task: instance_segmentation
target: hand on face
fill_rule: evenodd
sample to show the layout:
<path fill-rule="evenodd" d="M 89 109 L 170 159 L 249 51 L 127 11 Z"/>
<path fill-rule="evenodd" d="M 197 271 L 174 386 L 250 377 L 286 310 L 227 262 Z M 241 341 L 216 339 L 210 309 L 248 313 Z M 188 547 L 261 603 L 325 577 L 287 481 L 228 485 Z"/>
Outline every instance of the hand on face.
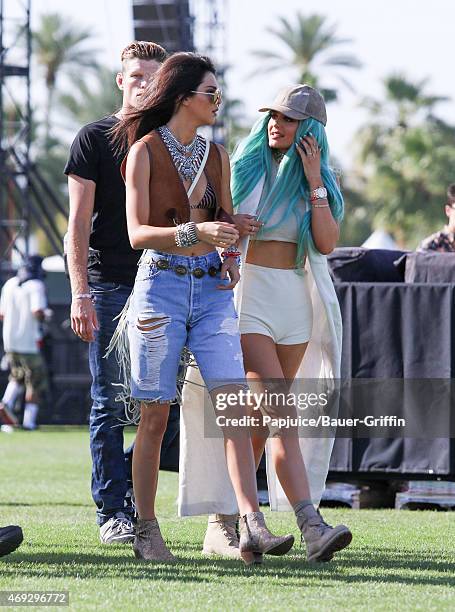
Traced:
<path fill-rule="evenodd" d="M 295 145 L 301 158 L 306 178 L 310 181 L 311 177 L 317 177 L 320 175 L 321 159 L 321 151 L 316 140 L 311 133 L 305 136 L 297 143 Z"/>

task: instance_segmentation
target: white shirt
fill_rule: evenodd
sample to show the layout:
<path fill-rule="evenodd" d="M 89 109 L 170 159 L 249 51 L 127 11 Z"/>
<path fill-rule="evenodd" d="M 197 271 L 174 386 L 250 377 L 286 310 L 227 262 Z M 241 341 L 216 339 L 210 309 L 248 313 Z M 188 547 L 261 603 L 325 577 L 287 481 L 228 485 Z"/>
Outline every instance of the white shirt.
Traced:
<path fill-rule="evenodd" d="M 20 286 L 17 277 L 13 277 L 4 284 L 0 298 L 0 312 L 3 316 L 3 343 L 5 352 L 12 352 L 34 354 L 39 353 L 38 342 L 41 338 L 40 325 L 33 313 L 40 310 L 44 310 L 47 306 L 45 287 L 44 283 L 40 280 L 35 279 L 27 281 Z"/>

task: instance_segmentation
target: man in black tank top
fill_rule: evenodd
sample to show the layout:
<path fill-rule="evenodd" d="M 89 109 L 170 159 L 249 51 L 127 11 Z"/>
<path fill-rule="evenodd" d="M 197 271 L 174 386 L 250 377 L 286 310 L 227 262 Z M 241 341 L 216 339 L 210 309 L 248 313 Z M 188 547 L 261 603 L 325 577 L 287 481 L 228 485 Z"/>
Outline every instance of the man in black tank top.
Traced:
<path fill-rule="evenodd" d="M 128 237 L 125 206 L 125 188 L 120 173 L 120 165 L 125 153 L 114 149 L 109 138 L 109 131 L 129 109 L 137 106 L 142 92 L 166 56 L 165 50 L 156 43 L 136 41 L 124 48 L 121 56 L 122 71 L 117 74 L 116 84 L 123 93 L 122 108 L 116 113 L 84 126 L 78 133 L 71 147 L 69 158 L 64 171 L 68 178 L 70 208 L 67 243 L 67 255 L 72 294 L 71 323 L 74 333 L 84 341 L 89 342 L 89 360 L 92 377 L 92 394 L 93 404 L 90 417 L 90 442 L 93 466 L 92 475 L 92 495 L 97 507 L 97 521 L 100 528 L 100 538 L 103 543 L 131 542 L 134 538 L 133 527 L 125 501 L 127 490 L 127 472 L 123 447 L 123 427 L 118 425 L 124 416 L 123 405 L 115 400 L 119 388 L 113 385 L 120 380 L 119 368 L 114 356 L 104 359 L 105 352 L 116 326 L 114 319 L 122 310 L 133 286 L 140 252 L 132 250 Z"/>

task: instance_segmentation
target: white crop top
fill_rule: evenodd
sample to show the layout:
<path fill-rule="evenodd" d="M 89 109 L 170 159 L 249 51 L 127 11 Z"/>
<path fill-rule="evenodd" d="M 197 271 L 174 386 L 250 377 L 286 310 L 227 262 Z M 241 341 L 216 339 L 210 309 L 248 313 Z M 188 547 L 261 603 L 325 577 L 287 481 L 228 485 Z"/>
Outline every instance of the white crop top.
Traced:
<path fill-rule="evenodd" d="M 280 221 L 283 214 L 283 210 L 276 210 L 267 222 L 266 230 L 260 231 L 256 239 L 264 241 L 281 241 L 285 242 L 298 243 L 298 238 L 300 225 L 303 219 L 303 215 L 306 210 L 306 205 L 302 199 L 301 205 L 297 213 L 293 212 L 277 227 L 267 231 L 267 227 L 271 227 Z M 278 165 L 274 159 L 272 165 L 272 170 L 275 180 L 278 170 Z M 258 221 L 264 218 L 267 208 L 263 208 L 260 212 Z M 266 189 L 266 184 L 263 188 Z"/>

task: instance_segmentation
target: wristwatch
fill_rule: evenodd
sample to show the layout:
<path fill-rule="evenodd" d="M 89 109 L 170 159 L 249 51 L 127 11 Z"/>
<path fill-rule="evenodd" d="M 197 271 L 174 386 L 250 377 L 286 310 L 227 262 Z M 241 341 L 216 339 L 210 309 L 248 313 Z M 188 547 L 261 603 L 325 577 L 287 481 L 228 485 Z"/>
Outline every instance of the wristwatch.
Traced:
<path fill-rule="evenodd" d="M 310 192 L 310 201 L 314 201 L 323 199 L 327 199 L 327 190 L 326 188 L 321 186 L 315 189 Z"/>

